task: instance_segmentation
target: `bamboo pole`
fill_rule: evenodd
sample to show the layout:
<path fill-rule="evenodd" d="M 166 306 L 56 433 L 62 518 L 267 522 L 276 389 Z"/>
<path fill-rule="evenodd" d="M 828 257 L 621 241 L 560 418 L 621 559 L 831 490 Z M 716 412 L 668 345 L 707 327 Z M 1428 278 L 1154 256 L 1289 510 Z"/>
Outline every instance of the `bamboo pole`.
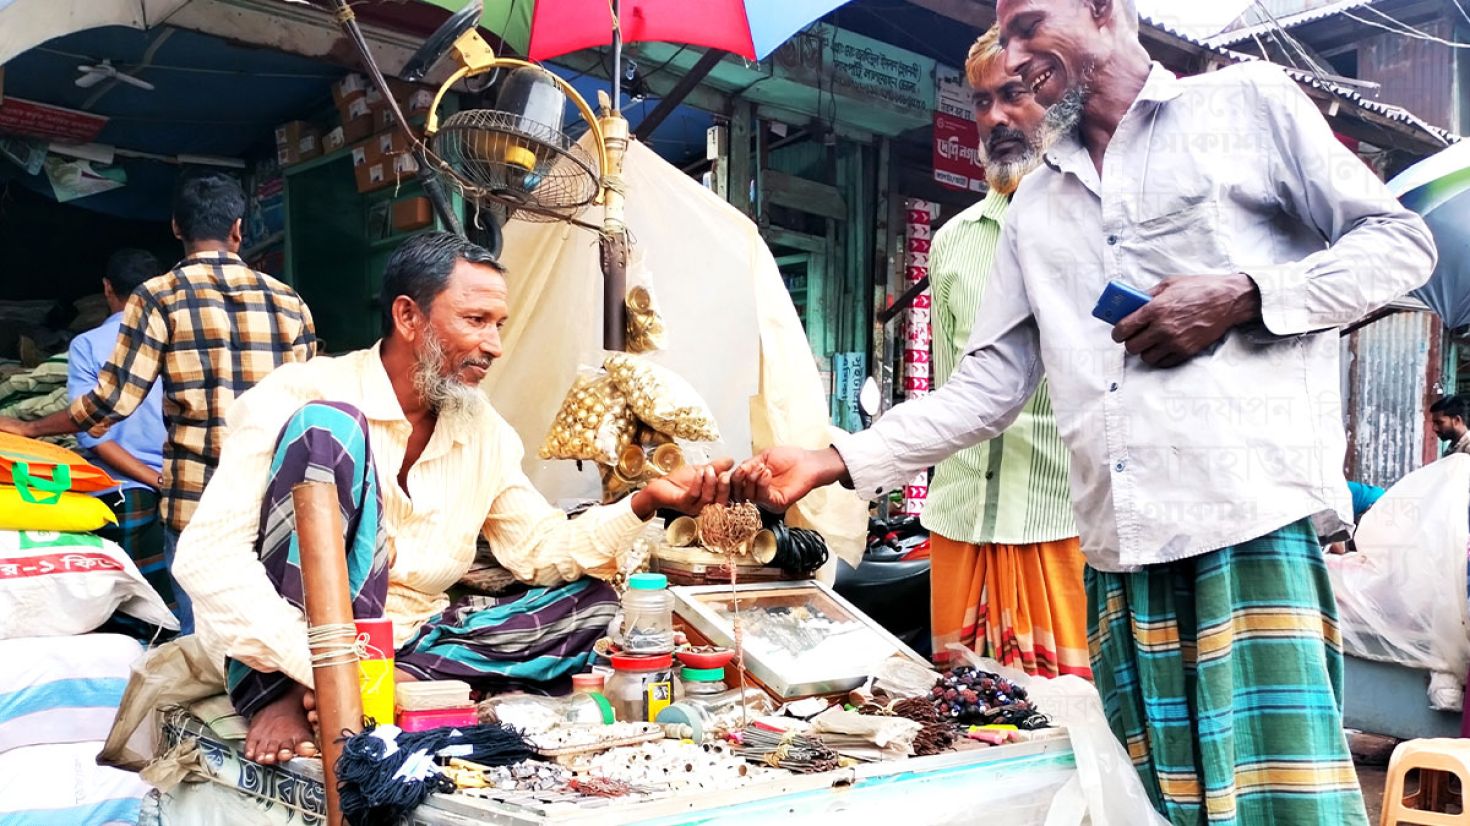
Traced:
<path fill-rule="evenodd" d="M 345 624 L 350 626 L 354 621 L 347 569 L 346 551 L 336 486 L 328 482 L 305 482 L 292 487 L 296 532 L 298 537 L 304 600 L 308 627 Z M 328 826 L 344 825 L 336 776 L 336 763 L 342 751 L 341 737 L 344 731 L 356 732 L 361 729 L 362 713 L 358 666 L 355 654 L 333 658 L 332 662 L 313 664 L 313 678 L 320 725 Z"/>

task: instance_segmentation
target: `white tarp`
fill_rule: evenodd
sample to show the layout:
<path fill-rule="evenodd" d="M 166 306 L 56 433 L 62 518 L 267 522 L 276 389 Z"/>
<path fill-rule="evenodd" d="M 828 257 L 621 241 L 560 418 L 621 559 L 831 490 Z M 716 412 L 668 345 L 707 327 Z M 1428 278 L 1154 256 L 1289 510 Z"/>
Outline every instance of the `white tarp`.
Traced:
<path fill-rule="evenodd" d="M 668 334 L 668 348 L 652 358 L 682 375 L 704 396 L 717 418 L 725 442 L 711 447 L 711 454 L 742 458 L 776 443 L 818 448 L 830 444 L 827 405 L 812 353 L 771 254 L 750 219 L 636 141 L 626 157 L 627 221 L 635 247 L 634 259 L 649 271 Z M 601 364 L 602 280 L 595 234 L 565 225 L 512 221 L 506 226 L 503 260 L 509 271 L 511 319 L 504 333 L 506 356 L 492 368 L 485 385 L 498 411 L 517 429 L 526 446 L 525 471 L 550 500 L 596 497 L 600 484 L 590 464 L 580 474 L 572 461 L 541 462 L 535 454 L 563 397 L 580 366 Z M 832 489 L 816 492 L 792 512 L 791 524 L 816 528 L 826 536 L 835 554 L 854 564 L 860 560 L 866 532 L 866 504 L 850 492 Z M 597 220 L 595 206 L 586 215 Z"/>
<path fill-rule="evenodd" d="M 1354 656 L 1399 664 L 1432 672 L 1430 704 L 1435 708 L 1458 711 L 1470 657 L 1470 639 L 1467 635 L 1467 549 L 1470 545 L 1470 456 L 1453 454 L 1405 476 L 1382 496 L 1362 519 L 1355 537 L 1358 553 L 1327 556 L 1339 610 L 1339 620 L 1345 649 Z"/>
<path fill-rule="evenodd" d="M 0 66 L 21 53 L 55 38 L 76 32 L 107 26 L 125 26 L 144 29 L 157 24 L 186 4 L 190 0 L 0 0 Z"/>

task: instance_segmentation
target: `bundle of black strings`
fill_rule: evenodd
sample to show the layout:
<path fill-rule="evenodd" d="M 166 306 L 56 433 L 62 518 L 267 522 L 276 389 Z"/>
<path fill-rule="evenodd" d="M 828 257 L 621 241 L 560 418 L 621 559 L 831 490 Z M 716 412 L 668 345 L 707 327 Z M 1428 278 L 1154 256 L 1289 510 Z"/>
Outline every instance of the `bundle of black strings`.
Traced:
<path fill-rule="evenodd" d="M 486 766 L 512 765 L 535 756 L 531 747 L 519 732 L 498 722 L 473 727 L 436 729 L 414 733 L 404 732 L 395 726 L 378 726 L 347 736 L 336 769 L 342 811 L 351 826 L 395 826 L 403 821 L 432 793 L 453 791 L 454 783 L 437 769 L 437 761 L 458 757 Z"/>
<path fill-rule="evenodd" d="M 822 567 L 828 561 L 829 551 L 825 538 L 813 530 L 791 527 L 785 523 L 784 516 L 762 512 L 765 527 L 772 531 L 776 539 L 776 554 L 770 564 L 794 575 L 806 576 Z"/>

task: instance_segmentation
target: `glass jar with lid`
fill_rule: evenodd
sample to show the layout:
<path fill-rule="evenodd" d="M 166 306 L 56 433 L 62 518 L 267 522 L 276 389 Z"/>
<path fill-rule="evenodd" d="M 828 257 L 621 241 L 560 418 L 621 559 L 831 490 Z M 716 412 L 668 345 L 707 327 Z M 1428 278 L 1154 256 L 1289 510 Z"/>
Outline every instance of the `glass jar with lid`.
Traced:
<path fill-rule="evenodd" d="M 611 657 L 614 672 L 607 680 L 603 693 L 611 704 L 617 719 L 623 722 L 653 722 L 662 711 L 675 700 L 671 654 L 665 654 L 651 656 L 615 655 Z"/>
<path fill-rule="evenodd" d="M 668 589 L 667 577 L 662 574 L 641 573 L 629 576 L 627 589 L 622 598 L 621 609 L 620 645 L 625 653 L 636 655 L 650 655 L 671 653 L 674 649 L 673 611 L 675 599 Z"/>

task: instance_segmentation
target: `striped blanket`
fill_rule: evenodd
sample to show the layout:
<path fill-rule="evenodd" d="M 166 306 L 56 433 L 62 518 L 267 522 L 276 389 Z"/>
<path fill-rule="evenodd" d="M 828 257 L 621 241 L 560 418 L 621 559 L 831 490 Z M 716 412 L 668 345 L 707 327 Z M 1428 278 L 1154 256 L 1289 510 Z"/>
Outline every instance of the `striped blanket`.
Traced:
<path fill-rule="evenodd" d="M 1257 539 L 1189 559 L 1123 574 L 1086 571 L 1090 610 L 1089 637 L 1095 679 L 1115 734 L 1124 743 L 1155 804 L 1174 824 L 1366 825 L 1364 805 L 1342 729 L 1342 656 L 1334 599 L 1321 548 L 1309 520 L 1301 520 Z"/>

